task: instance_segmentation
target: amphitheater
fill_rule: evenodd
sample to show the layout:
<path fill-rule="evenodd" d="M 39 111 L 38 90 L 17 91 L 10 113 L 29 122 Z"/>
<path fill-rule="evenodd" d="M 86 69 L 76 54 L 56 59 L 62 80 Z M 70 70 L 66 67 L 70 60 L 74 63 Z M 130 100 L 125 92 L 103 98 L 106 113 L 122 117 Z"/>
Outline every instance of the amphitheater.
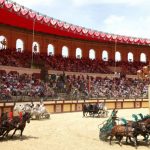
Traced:
<path fill-rule="evenodd" d="M 39 104 L 42 102 L 47 110 L 51 115 L 51 119 L 32 120 L 25 128 L 22 139 L 19 138 L 18 132 L 13 139 L 0 139 L 0 145 L 3 150 L 29 149 L 44 150 L 54 149 L 65 150 L 86 150 L 111 149 L 135 149 L 132 145 L 123 143 L 123 147 L 120 147 L 114 139 L 112 147 L 106 142 L 99 140 L 99 125 L 103 123 L 108 118 L 92 117 L 83 117 L 82 110 L 84 104 L 96 104 L 105 103 L 110 115 L 114 108 L 118 110 L 118 117 L 123 118 L 132 119 L 131 115 L 141 113 L 145 115 L 150 113 L 149 88 L 150 81 L 149 78 L 150 69 L 149 65 L 150 53 L 149 49 L 150 41 L 149 39 L 130 37 L 107 33 L 90 29 L 72 24 L 59 20 L 53 18 L 30 9 L 10 0 L 0 0 L 0 116 L 4 113 L 13 112 L 15 104 Z M 138 149 L 148 149 L 144 142 L 140 142 Z"/>

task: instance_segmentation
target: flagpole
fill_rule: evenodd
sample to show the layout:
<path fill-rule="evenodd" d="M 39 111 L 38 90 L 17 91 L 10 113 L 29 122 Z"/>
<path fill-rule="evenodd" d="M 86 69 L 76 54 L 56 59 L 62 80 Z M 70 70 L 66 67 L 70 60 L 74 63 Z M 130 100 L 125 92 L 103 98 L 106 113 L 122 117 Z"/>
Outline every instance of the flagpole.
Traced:
<path fill-rule="evenodd" d="M 117 44 L 117 39 L 115 39 L 115 54 L 116 56 Z M 115 60 L 115 64 L 114 73 L 114 77 L 116 77 L 116 59 L 113 60 Z"/>
<path fill-rule="evenodd" d="M 34 40 L 35 28 L 35 24 L 36 18 L 34 18 L 33 21 L 33 27 L 32 40 L 32 53 L 31 64 L 31 68 L 33 68 L 33 64 L 34 62 L 33 57 L 34 51 L 33 53 L 34 44 L 33 46 Z"/>
<path fill-rule="evenodd" d="M 148 85 L 148 102 L 149 112 L 149 116 L 150 114 L 150 85 Z"/>

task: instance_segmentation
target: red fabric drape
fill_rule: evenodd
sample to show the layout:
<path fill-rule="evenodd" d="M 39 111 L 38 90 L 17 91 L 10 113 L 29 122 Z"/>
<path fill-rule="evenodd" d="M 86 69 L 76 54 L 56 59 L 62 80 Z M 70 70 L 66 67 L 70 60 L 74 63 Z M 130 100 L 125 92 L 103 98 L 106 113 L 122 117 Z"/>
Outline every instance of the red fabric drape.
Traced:
<path fill-rule="evenodd" d="M 0 0 L 0 4 L 3 4 L 5 1 L 6 0 Z"/>
<path fill-rule="evenodd" d="M 21 13 L 23 16 L 28 14 L 29 10 L 24 8 L 25 9 L 21 8 Z"/>
<path fill-rule="evenodd" d="M 13 4 L 8 2 L 5 2 L 5 7 L 9 9 L 13 7 Z"/>

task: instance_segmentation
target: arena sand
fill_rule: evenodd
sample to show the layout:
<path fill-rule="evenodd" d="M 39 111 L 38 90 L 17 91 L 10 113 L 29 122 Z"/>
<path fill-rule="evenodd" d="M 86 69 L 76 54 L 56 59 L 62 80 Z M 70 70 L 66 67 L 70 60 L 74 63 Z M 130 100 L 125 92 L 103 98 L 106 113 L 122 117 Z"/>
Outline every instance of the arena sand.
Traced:
<path fill-rule="evenodd" d="M 73 113 L 53 114 L 51 115 L 51 119 L 47 120 L 43 120 L 37 121 L 32 119 L 29 125 L 28 123 L 24 131 L 22 140 L 18 137 L 19 135 L 19 130 L 14 138 L 15 139 L 4 140 L 0 139 L 0 149 L 3 150 L 111 150 L 121 150 L 122 148 L 125 150 L 136 150 L 133 146 L 125 144 L 124 143 L 122 147 L 120 147 L 116 141 L 113 141 L 113 145 L 109 145 L 109 143 L 108 142 L 104 142 L 99 140 L 99 130 L 98 125 L 102 123 L 107 118 L 83 118 L 82 116 L 82 112 L 77 112 L 79 113 Z M 138 114 L 139 113 L 148 114 L 148 109 L 126 109 L 122 110 L 118 110 L 118 116 L 120 117 L 124 117 L 128 119 L 129 119 L 133 118 L 130 116 L 134 113 Z M 138 150 L 146 150 L 150 149 L 150 148 L 143 144 L 138 146 Z M 109 111 L 109 116 L 111 112 L 112 111 Z"/>

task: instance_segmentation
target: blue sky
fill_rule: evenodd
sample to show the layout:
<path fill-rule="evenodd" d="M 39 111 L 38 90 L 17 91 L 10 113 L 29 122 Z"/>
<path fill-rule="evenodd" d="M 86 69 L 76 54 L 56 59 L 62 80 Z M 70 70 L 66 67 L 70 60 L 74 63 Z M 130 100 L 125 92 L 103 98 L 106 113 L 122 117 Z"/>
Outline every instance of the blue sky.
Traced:
<path fill-rule="evenodd" d="M 48 16 L 77 25 L 84 27 L 89 28 L 100 31 L 122 35 L 125 35 L 134 37 L 149 38 L 150 40 L 150 0 L 12 0 L 18 3 Z"/>

